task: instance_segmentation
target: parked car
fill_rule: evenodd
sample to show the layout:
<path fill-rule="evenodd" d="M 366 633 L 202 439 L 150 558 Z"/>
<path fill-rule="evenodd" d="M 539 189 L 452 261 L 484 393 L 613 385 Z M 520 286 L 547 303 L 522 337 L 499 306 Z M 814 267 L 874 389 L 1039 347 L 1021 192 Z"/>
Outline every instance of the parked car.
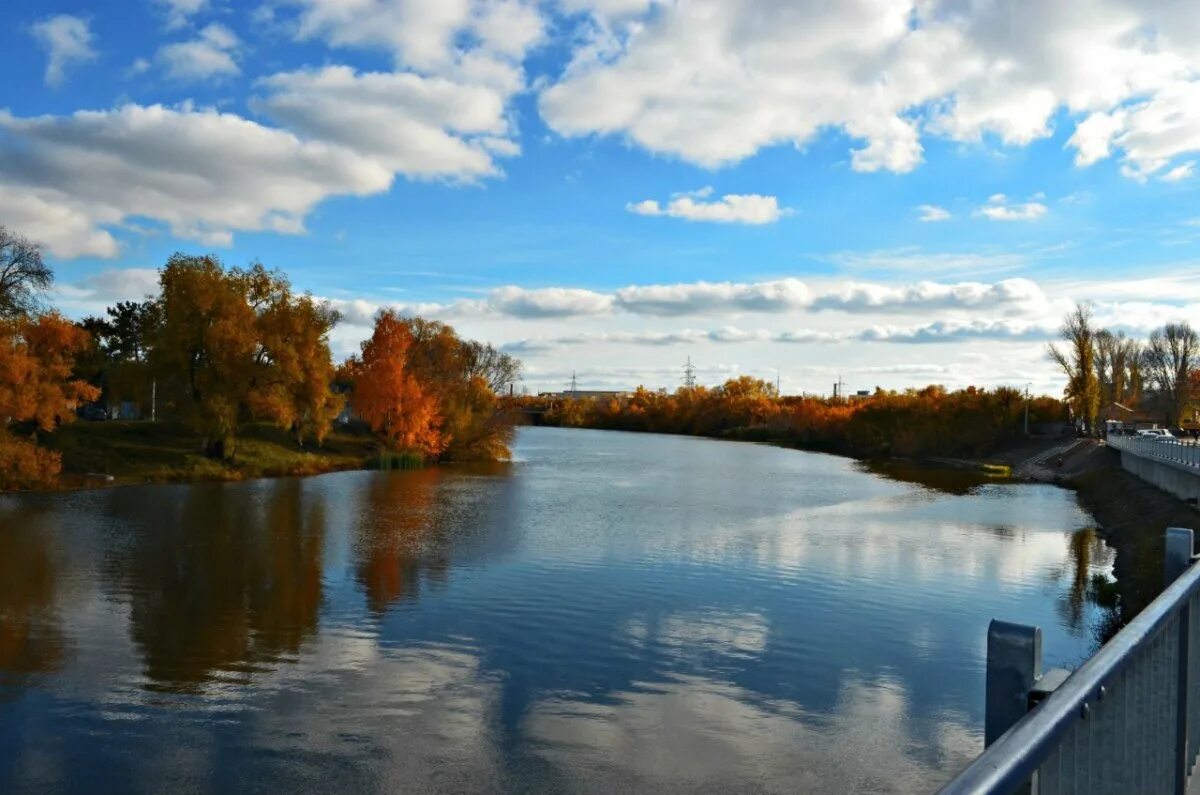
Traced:
<path fill-rule="evenodd" d="M 80 414 L 81 418 L 87 421 L 103 421 L 109 419 L 107 410 L 102 407 L 94 405 L 89 405 L 82 408 Z"/>
<path fill-rule="evenodd" d="M 1176 437 L 1167 429 L 1159 428 L 1157 429 L 1148 429 L 1138 431 L 1138 437 L 1151 437 L 1163 439 L 1172 439 Z"/>

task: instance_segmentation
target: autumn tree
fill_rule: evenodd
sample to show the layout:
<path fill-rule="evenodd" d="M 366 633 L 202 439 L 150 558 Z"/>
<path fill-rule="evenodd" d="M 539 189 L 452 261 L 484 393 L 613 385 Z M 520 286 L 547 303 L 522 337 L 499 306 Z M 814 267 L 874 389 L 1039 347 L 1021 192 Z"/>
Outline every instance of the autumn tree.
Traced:
<path fill-rule="evenodd" d="M 8 318 L 33 313 L 38 309 L 40 296 L 50 287 L 53 279 L 52 269 L 43 262 L 40 245 L 0 225 L 0 318 Z"/>
<path fill-rule="evenodd" d="M 410 369 L 410 353 L 414 344 L 412 332 L 408 324 L 391 310 L 384 310 L 377 314 L 372 338 L 362 343 L 360 356 L 351 358 L 346 364 L 346 372 L 353 385 L 351 403 L 354 410 L 382 439 L 389 450 L 412 452 L 428 457 L 435 457 L 442 453 L 448 442 L 440 430 L 441 419 L 437 396 L 425 388 Z"/>
<path fill-rule="evenodd" d="M 1100 385 L 1096 373 L 1096 332 L 1092 324 L 1092 307 L 1080 302 L 1066 317 L 1059 333 L 1066 346 L 1065 350 L 1053 344 L 1048 345 L 1048 356 L 1061 368 L 1068 380 L 1065 395 L 1077 417 L 1085 422 L 1089 429 L 1095 428 L 1100 406 Z"/>
<path fill-rule="evenodd" d="M 324 440 L 343 405 L 343 398 L 330 389 L 335 375 L 329 343 L 329 333 L 341 317 L 327 302 L 319 302 L 309 295 L 295 296 L 286 277 L 256 264 L 247 271 L 234 271 L 234 277 L 241 281 L 249 304 L 256 314 L 256 343 L 253 374 L 247 401 L 252 413 L 272 420 L 282 428 L 294 432 L 299 440 L 311 438 L 319 444 Z"/>
<path fill-rule="evenodd" d="M 1200 363 L 1200 337 L 1188 323 L 1169 323 L 1151 334 L 1146 350 L 1146 361 L 1149 376 L 1158 394 L 1169 424 L 1177 424 L 1195 396 L 1192 390 L 1191 375 Z"/>
<path fill-rule="evenodd" d="M 31 431 L 51 432 L 60 424 L 73 421 L 77 406 L 98 397 L 98 390 L 73 376 L 75 355 L 89 344 L 86 332 L 56 313 L 0 319 L 0 419 L 0 488 L 26 488 L 49 484 L 61 470 L 61 456 L 37 446 Z"/>
<path fill-rule="evenodd" d="M 420 318 L 403 319 L 410 332 L 411 344 L 408 354 L 408 370 L 438 401 L 441 431 L 446 445 L 441 457 L 454 460 L 495 460 L 508 458 L 513 431 L 512 419 L 500 409 L 496 395 L 520 377 L 520 365 L 517 360 L 487 344 L 464 340 L 447 324 Z"/>
<path fill-rule="evenodd" d="M 201 436 L 208 455 L 227 458 L 233 455 L 242 404 L 250 386 L 256 342 L 256 316 L 248 302 L 240 279 L 226 271 L 215 257 L 174 254 L 160 274 L 162 323 L 153 351 L 154 367 L 168 378 L 178 411 Z"/>

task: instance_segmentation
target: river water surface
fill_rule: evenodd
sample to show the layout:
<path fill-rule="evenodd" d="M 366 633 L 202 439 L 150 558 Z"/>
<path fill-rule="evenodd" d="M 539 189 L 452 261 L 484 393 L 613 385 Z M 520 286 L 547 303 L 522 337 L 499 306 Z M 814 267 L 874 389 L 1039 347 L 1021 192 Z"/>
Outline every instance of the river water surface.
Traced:
<path fill-rule="evenodd" d="M 534 428 L 522 430 L 513 465 L 388 473 L 356 472 L 231 484 L 144 486 L 61 494 L 0 497 L 0 793 L 275 792 L 922 792 L 944 781 L 981 749 L 986 625 L 993 616 L 1043 626 L 1047 665 L 1077 665 L 1091 649 L 1099 614 L 1082 596 L 1082 583 L 1112 562 L 1071 493 L 1049 486 L 985 485 L 952 493 L 873 474 L 847 459 L 753 445 L 674 437 Z"/>

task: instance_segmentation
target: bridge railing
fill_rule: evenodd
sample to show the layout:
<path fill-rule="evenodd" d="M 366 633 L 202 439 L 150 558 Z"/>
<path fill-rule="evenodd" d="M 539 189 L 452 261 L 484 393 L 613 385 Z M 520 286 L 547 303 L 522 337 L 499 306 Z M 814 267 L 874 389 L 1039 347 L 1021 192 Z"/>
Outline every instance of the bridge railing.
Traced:
<path fill-rule="evenodd" d="M 1200 746 L 1200 566 L 1193 564 L 1193 531 L 1175 528 L 1167 530 L 1164 575 L 1168 584 L 1165 591 L 1075 672 L 1041 670 L 1041 630 L 993 620 L 988 635 L 985 752 L 940 791 L 944 795 L 1057 795 L 1063 793 L 1166 795 L 1187 792 Z"/>
<path fill-rule="evenodd" d="M 1190 467 L 1200 468 L 1200 445 L 1185 440 L 1138 436 L 1111 435 L 1106 438 L 1107 445 L 1115 449 L 1127 451 L 1139 456 L 1166 461 Z"/>

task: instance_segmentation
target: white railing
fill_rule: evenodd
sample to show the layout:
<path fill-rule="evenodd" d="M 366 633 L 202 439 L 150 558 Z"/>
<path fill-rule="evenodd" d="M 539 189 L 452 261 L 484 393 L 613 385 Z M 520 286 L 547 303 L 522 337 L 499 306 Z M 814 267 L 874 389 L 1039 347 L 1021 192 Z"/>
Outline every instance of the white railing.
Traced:
<path fill-rule="evenodd" d="M 1108 446 L 1118 450 L 1126 451 L 1142 457 L 1169 462 L 1192 468 L 1200 469 L 1200 446 L 1192 440 L 1186 440 L 1145 436 L 1110 435 L 1106 440 Z"/>
<path fill-rule="evenodd" d="M 1193 564 L 1193 532 L 1189 529 L 1168 529 L 1164 559 L 1165 590 L 1073 674 L 1059 669 L 1041 671 L 1041 629 L 994 620 L 989 628 L 986 689 L 985 752 L 940 791 L 941 795 L 1179 795 L 1200 788 L 1195 762 L 1200 751 L 1200 565 Z"/>

